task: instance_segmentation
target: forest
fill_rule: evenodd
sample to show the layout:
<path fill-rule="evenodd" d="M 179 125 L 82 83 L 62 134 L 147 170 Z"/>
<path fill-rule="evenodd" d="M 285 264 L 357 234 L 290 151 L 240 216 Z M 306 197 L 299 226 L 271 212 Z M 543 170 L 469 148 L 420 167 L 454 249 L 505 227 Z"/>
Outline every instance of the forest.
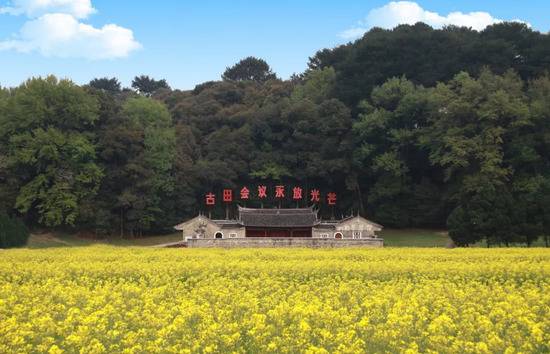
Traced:
<path fill-rule="evenodd" d="M 190 90 L 171 89 L 168 79 L 136 76 L 130 88 L 123 88 L 117 78 L 97 78 L 82 86 L 53 76 L 31 78 L 17 87 L 0 87 L 0 213 L 22 221 L 30 228 L 67 229 L 91 233 L 99 237 L 135 237 L 170 231 L 175 224 L 206 210 L 204 194 L 230 188 L 236 193 L 244 186 L 274 185 L 313 187 L 337 193 L 338 202 L 334 209 L 322 203 L 316 206 L 324 217 L 360 214 L 387 227 L 429 227 L 446 228 L 456 245 L 467 246 L 484 239 L 488 244 L 528 244 L 542 236 L 549 245 L 550 225 L 550 37 L 519 23 L 499 23 L 480 31 L 454 26 L 438 29 L 419 23 L 386 30 L 375 27 L 356 41 L 315 53 L 309 60 L 307 70 L 283 81 L 262 58 L 248 57 L 227 68 L 218 81 L 205 82 Z M 211 211 L 218 219 L 225 216 L 225 208 L 220 201 Z M 297 203 L 288 198 L 281 206 L 292 207 Z M 252 198 L 248 205 L 259 206 L 261 201 Z"/>

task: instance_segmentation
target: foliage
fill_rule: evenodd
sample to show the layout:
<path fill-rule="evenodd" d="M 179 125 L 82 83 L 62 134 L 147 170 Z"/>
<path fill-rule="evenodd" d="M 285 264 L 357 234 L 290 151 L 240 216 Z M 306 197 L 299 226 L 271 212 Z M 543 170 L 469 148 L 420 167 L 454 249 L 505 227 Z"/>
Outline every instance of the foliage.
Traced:
<path fill-rule="evenodd" d="M 14 207 L 30 216 L 36 212 L 37 221 L 47 226 L 74 225 L 79 215 L 79 205 L 82 200 L 96 192 L 102 176 L 102 172 L 95 162 L 95 150 L 92 135 L 85 131 L 92 127 L 97 118 L 97 102 L 81 88 L 66 80 L 59 81 L 52 76 L 45 79 L 31 79 L 12 92 L 5 109 L 5 114 L 0 125 L 0 140 L 6 143 L 7 166 L 11 174 L 18 177 L 17 181 L 13 180 L 15 187 L 19 190 Z"/>
<path fill-rule="evenodd" d="M 90 81 L 88 85 L 96 89 L 111 92 L 116 93 L 121 91 L 121 85 L 117 78 L 109 78 L 105 77 L 103 78 L 96 78 Z"/>
<path fill-rule="evenodd" d="M 22 221 L 17 219 L 11 218 L 4 214 L 0 214 L 0 249 L 4 248 L 8 248 L 22 246 L 26 244 L 29 237 L 29 232 L 27 228 Z"/>
<path fill-rule="evenodd" d="M 132 83 L 132 87 L 139 93 L 144 95 L 149 96 L 156 92 L 157 90 L 162 89 L 170 89 L 170 87 L 165 79 L 157 80 L 145 75 L 140 75 L 142 76 L 137 76 L 133 79 Z"/>
<path fill-rule="evenodd" d="M 511 352 L 538 353 L 549 351 L 550 339 L 550 252 L 545 249 L 454 249 L 385 249 L 295 250 L 283 249 L 243 250 L 151 249 L 96 246 L 42 250 L 4 250 L 0 259 L 0 352 L 146 352 L 150 353 L 215 352 L 257 353 L 262 352 L 292 353 L 301 352 L 412 352 L 479 353 Z"/>
<path fill-rule="evenodd" d="M 226 69 L 222 76 L 222 80 L 233 81 L 247 81 L 264 82 L 271 79 L 277 78 L 265 60 L 252 57 L 248 57 L 241 60 L 233 66 Z"/>
<path fill-rule="evenodd" d="M 297 102 L 306 99 L 308 99 L 316 103 L 320 103 L 324 100 L 331 97 L 334 83 L 336 75 L 335 70 L 331 67 L 324 67 L 326 68 L 308 71 L 300 84 L 296 86 L 291 95 L 292 99 Z"/>
<path fill-rule="evenodd" d="M 392 30 L 374 28 L 357 41 L 331 49 L 320 50 L 311 60 L 309 69 L 286 80 L 278 80 L 266 61 L 249 56 L 225 71 L 221 81 L 207 81 L 190 90 L 172 90 L 165 81 L 143 76 L 134 78 L 134 90 L 121 90 L 117 78 L 96 79 L 83 87 L 53 77 L 32 79 L 16 88 L 0 90 L 0 210 L 10 215 L 20 212 L 28 225 L 69 226 L 103 235 L 136 236 L 167 231 L 174 225 L 204 210 L 204 194 L 231 187 L 235 192 L 246 185 L 252 190 L 260 183 L 271 189 L 278 184 L 338 193 L 338 202 L 334 209 L 321 202 L 318 215 L 325 218 L 360 213 L 388 227 L 448 227 L 457 244 L 466 245 L 484 239 L 489 244 L 530 244 L 539 237 L 550 238 L 550 153 L 550 85 L 548 60 L 550 37 L 517 23 L 498 23 L 480 32 L 465 28 L 449 27 L 437 30 L 421 23 L 399 26 Z M 296 206 L 290 198 L 280 203 L 252 198 L 246 202 L 249 207 Z M 214 218 L 225 215 L 225 207 L 219 202 L 211 211 Z M 297 205 L 310 205 L 305 199 Z"/>
<path fill-rule="evenodd" d="M 369 180 L 370 187 L 367 192 L 370 211 L 377 220 L 386 225 L 429 225 L 436 226 L 440 220 L 444 201 L 441 197 L 442 185 L 438 169 L 433 167 L 427 152 L 418 145 L 419 141 L 424 135 L 423 129 L 426 125 L 426 116 L 429 111 L 427 100 L 428 94 L 424 88 L 415 86 L 412 82 L 403 77 L 390 79 L 372 91 L 370 100 L 361 101 L 359 117 L 353 126 L 356 147 L 354 154 L 355 167 Z"/>
<path fill-rule="evenodd" d="M 476 76 L 486 67 L 500 75 L 510 69 L 516 70 L 524 81 L 541 76 L 549 68 L 546 61 L 549 51 L 550 36 L 533 30 L 523 23 L 513 22 L 494 24 L 479 32 L 470 28 L 450 26 L 440 29 L 434 29 L 423 23 L 412 25 L 401 25 L 389 30 L 374 27 L 362 37 L 354 42 L 339 46 L 333 49 L 321 49 L 310 59 L 309 68 L 314 69 L 333 67 L 336 72 L 334 91 L 335 96 L 353 108 L 371 92 L 373 88 L 384 83 L 388 78 L 405 76 L 416 84 L 432 86 L 449 80 L 459 72 L 464 71 Z"/>
<path fill-rule="evenodd" d="M 126 228 L 132 235 L 150 229 L 152 225 L 163 217 L 162 203 L 168 199 L 175 188 L 173 174 L 176 144 L 175 130 L 168 112 L 163 104 L 149 98 L 129 98 L 124 104 L 121 111 L 123 127 L 129 131 L 117 131 L 116 135 L 125 135 L 130 139 L 135 139 L 131 145 L 119 146 L 119 153 L 123 159 L 119 160 L 120 173 L 117 177 L 116 185 L 120 188 L 117 192 L 117 205 L 125 220 Z M 109 144 L 117 142 L 109 140 Z M 116 136 L 109 138 L 116 140 Z M 124 151 L 130 148 L 132 151 Z"/>
<path fill-rule="evenodd" d="M 290 175 L 290 173 L 287 169 L 282 166 L 271 163 L 265 165 L 261 170 L 253 171 L 251 174 L 252 177 L 263 179 L 279 181 L 283 179 L 282 178 Z"/>

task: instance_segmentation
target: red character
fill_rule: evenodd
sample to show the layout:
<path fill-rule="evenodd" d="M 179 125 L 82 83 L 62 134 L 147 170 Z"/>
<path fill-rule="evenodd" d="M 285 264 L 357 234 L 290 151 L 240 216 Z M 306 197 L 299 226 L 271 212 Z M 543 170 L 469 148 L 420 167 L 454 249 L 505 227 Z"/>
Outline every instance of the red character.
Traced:
<path fill-rule="evenodd" d="M 336 193 L 332 192 L 331 192 L 327 194 L 327 201 L 328 205 L 335 205 L 337 200 Z"/>
<path fill-rule="evenodd" d="M 232 194 L 232 190 L 230 189 L 224 189 L 223 192 L 223 201 L 226 202 L 232 202 L 233 199 Z"/>
<path fill-rule="evenodd" d="M 280 185 L 276 185 L 278 186 L 275 186 L 275 198 L 283 198 L 285 197 L 284 192 L 284 186 Z"/>
<path fill-rule="evenodd" d="M 241 189 L 240 194 L 241 199 L 249 199 L 249 195 L 250 191 L 249 190 L 246 186 Z"/>
<path fill-rule="evenodd" d="M 293 198 L 294 200 L 298 200 L 302 199 L 302 188 L 298 187 L 294 187 L 293 190 Z"/>
<path fill-rule="evenodd" d="M 265 186 L 258 186 L 258 198 L 267 198 L 267 187 Z"/>
<path fill-rule="evenodd" d="M 318 189 L 314 189 L 310 191 L 311 198 L 310 201 L 313 202 L 319 202 L 320 200 L 320 191 Z"/>
<path fill-rule="evenodd" d="M 205 201 L 206 205 L 214 205 L 215 203 L 215 196 L 214 194 L 210 192 L 211 193 L 206 194 Z"/>

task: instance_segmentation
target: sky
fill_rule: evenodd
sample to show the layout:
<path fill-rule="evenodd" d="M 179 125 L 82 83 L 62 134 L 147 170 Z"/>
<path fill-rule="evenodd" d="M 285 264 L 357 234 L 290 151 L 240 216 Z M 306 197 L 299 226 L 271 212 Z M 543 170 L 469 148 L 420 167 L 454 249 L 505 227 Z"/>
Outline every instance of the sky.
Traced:
<path fill-rule="evenodd" d="M 309 58 L 322 48 L 331 48 L 358 38 L 372 26 L 392 28 L 398 24 L 422 21 L 436 27 L 452 24 L 468 26 L 480 30 L 493 23 L 513 20 L 525 22 L 534 29 L 546 33 L 550 30 L 550 0 L 422 0 L 410 1 L 348 0 L 330 1 L 308 0 L 196 0 L 160 0 L 156 1 L 116 0 L 0 0 L 0 86 L 16 86 L 30 77 L 52 74 L 83 84 L 97 77 L 117 77 L 125 86 L 129 86 L 133 77 L 144 74 L 158 79 L 165 78 L 173 88 L 190 89 L 202 82 L 219 79 L 225 68 L 248 56 L 260 57 L 267 61 L 279 77 L 286 78 L 305 69 Z"/>

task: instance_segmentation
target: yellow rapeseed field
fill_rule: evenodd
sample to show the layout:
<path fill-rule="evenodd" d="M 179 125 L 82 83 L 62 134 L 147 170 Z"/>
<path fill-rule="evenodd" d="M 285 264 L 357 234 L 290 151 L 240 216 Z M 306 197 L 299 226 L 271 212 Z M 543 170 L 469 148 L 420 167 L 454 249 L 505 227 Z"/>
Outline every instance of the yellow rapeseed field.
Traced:
<path fill-rule="evenodd" d="M 297 353 L 420 352 L 482 353 L 550 352 L 550 251 L 546 249 L 355 249 L 329 250 L 275 249 L 221 250 L 129 248 L 102 246 L 76 248 L 26 249 L 0 251 L 0 353 L 120 353 L 249 352 Z"/>

